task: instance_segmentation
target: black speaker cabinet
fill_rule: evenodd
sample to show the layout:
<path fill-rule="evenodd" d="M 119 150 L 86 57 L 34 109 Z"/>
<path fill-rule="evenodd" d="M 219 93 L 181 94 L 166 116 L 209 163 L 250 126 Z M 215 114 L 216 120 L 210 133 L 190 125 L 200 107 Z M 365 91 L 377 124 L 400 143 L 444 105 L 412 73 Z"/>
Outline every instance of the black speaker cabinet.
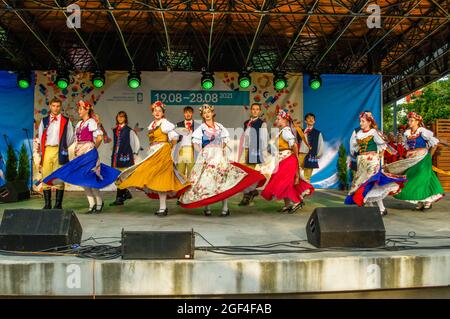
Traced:
<path fill-rule="evenodd" d="M 367 248 L 380 247 L 385 245 L 385 229 L 382 217 L 377 207 L 365 207 L 347 206 L 345 207 L 332 207 L 316 208 L 313 212 L 308 221 L 306 227 L 307 238 L 309 243 L 314 246 L 322 248 L 331 247 L 348 247 Z"/>
<path fill-rule="evenodd" d="M 24 181 L 15 181 L 13 182 L 8 182 L 0 188 L 0 203 L 6 203 L 15 202 L 28 199 L 30 198 L 30 192 L 26 182 Z"/>
<path fill-rule="evenodd" d="M 195 242 L 195 238 L 193 230 L 189 231 L 126 231 L 122 230 L 122 259 L 194 259 Z"/>
<path fill-rule="evenodd" d="M 70 210 L 59 210 L 55 209 L 43 210 L 21 209 L 5 209 L 0 227 L 0 249 L 11 251 L 37 251 L 80 243 L 82 235 L 82 228 L 74 212 Z"/>

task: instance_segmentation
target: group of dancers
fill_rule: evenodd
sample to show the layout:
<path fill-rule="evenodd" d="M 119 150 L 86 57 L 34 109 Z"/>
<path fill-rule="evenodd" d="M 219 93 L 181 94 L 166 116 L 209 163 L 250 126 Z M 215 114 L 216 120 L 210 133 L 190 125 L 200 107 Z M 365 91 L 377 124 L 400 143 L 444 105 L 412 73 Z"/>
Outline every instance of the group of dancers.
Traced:
<path fill-rule="evenodd" d="M 432 208 L 432 204 L 442 198 L 445 193 L 432 167 L 432 157 L 439 143 L 433 132 L 425 128 L 422 117 L 414 112 L 410 112 L 407 116 L 408 120 L 408 128 L 404 133 L 402 139 L 396 143 L 395 148 L 389 145 L 389 141 L 378 129 L 377 124 L 371 112 L 360 113 L 360 127 L 353 132 L 350 142 L 350 153 L 356 159 L 356 170 L 350 191 L 345 200 L 345 204 L 356 204 L 360 206 L 373 206 L 376 202 L 382 215 L 386 215 L 387 211 L 382 200 L 389 195 L 393 195 L 397 199 L 416 204 L 415 210 L 423 211 Z M 383 164 L 384 152 L 389 152 L 389 163 Z"/>
<path fill-rule="evenodd" d="M 214 106 L 205 104 L 199 108 L 201 121 L 194 121 L 194 109 L 188 106 L 183 109 L 184 120 L 175 125 L 165 117 L 166 105 L 159 100 L 151 105 L 153 120 L 148 127 L 149 148 L 145 158 L 137 163 L 136 157 L 140 149 L 140 143 L 136 134 L 128 125 L 127 113 L 120 111 L 116 117 L 116 126 L 113 130 L 114 140 L 110 166 L 100 163 L 97 149 L 101 145 L 103 132 L 93 106 L 89 102 L 81 100 L 76 104 L 80 120 L 73 129 L 69 119 L 61 114 L 61 101 L 56 98 L 50 101 L 50 114 L 40 122 L 39 135 L 44 192 L 45 209 L 62 208 L 64 182 L 83 187 L 89 204 L 88 214 L 98 214 L 104 209 L 104 203 L 99 190 L 113 183 L 117 186 L 116 200 L 109 205 L 123 205 L 125 201 L 132 198 L 129 188 L 141 189 L 150 198 L 159 199 L 159 208 L 155 213 L 159 217 L 168 216 L 167 199 L 176 198 L 179 206 L 186 208 L 203 207 L 204 216 L 212 216 L 210 205 L 222 201 L 220 216 L 230 216 L 228 198 L 238 193 L 244 193 L 239 206 L 249 206 L 259 194 L 257 189 L 264 186 L 260 195 L 267 200 L 284 200 L 284 205 L 279 212 L 293 213 L 304 206 L 304 197 L 312 194 L 315 188 L 309 183 L 313 169 L 320 167 L 318 162 L 323 153 L 323 137 L 321 132 L 314 127 L 315 115 L 310 113 L 305 116 L 306 130 L 301 129 L 294 122 L 288 110 L 279 110 L 274 125 L 280 130 L 269 142 L 268 126 L 262 117 L 261 106 L 258 102 L 251 105 L 249 119 L 243 124 L 244 132 L 240 140 L 238 162 L 230 160 L 229 152 L 230 132 L 216 120 Z M 382 200 L 389 195 L 415 203 L 420 210 L 431 208 L 431 204 L 442 197 L 444 192 L 431 168 L 430 152 L 439 142 L 430 131 L 424 128 L 420 116 L 412 113 L 408 115 L 410 128 L 405 132 L 406 158 L 383 166 L 381 160 L 388 145 L 370 112 L 363 112 L 360 116 L 360 128 L 354 131 L 350 143 L 351 152 L 357 159 L 357 171 L 345 203 L 371 207 L 376 202 L 382 215 L 388 214 Z M 68 147 L 75 142 L 75 158 L 69 161 Z M 56 201 L 52 208 L 51 187 L 56 187 Z"/>

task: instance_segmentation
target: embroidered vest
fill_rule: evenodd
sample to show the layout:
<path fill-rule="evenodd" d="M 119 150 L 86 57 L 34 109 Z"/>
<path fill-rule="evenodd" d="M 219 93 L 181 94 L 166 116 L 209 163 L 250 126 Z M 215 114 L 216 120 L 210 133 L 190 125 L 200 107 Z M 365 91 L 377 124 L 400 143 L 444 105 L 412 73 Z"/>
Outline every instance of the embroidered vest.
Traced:
<path fill-rule="evenodd" d="M 65 164 L 69 161 L 69 157 L 67 141 L 67 126 L 70 119 L 62 115 L 61 115 L 59 135 L 59 144 L 58 157 L 58 161 L 61 165 Z M 44 159 L 45 147 L 46 140 L 47 136 L 47 130 L 49 126 L 50 122 L 50 115 L 43 118 L 43 122 L 44 130 L 42 135 L 41 146 L 42 159 Z"/>
<path fill-rule="evenodd" d="M 114 142 L 113 146 L 112 161 L 112 167 L 120 168 L 125 167 L 129 167 L 134 165 L 134 158 L 133 153 L 130 142 L 130 136 L 131 128 L 126 125 L 119 129 L 118 127 L 113 129 Z"/>

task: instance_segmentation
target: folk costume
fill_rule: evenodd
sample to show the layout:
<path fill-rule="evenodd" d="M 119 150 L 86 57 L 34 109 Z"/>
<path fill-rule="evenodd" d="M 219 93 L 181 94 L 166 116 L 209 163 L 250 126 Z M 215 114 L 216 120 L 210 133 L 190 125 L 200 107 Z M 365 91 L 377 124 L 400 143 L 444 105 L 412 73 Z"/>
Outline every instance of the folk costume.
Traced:
<path fill-rule="evenodd" d="M 52 185 L 64 182 L 83 187 L 86 193 L 89 204 L 89 214 L 98 213 L 102 211 L 104 204 L 99 190 L 113 183 L 121 172 L 100 162 L 99 155 L 95 145 L 96 138 L 103 135 L 95 119 L 91 117 L 86 120 L 82 120 L 78 122 L 75 129 L 76 135 L 75 158 L 44 179 L 44 183 Z"/>
<path fill-rule="evenodd" d="M 229 141 L 229 133 L 223 125 L 215 121 L 211 127 L 206 123 L 202 123 L 193 133 L 191 141 L 201 147 L 201 151 L 198 155 L 196 162 L 191 172 L 189 180 L 192 186 L 180 199 L 180 206 L 187 208 L 193 208 L 205 206 L 204 214 L 207 216 L 212 215 L 208 205 L 221 201 L 223 204 L 221 216 L 229 216 L 229 212 L 227 199 L 237 193 L 241 192 L 246 188 L 256 183 L 259 187 L 265 183 L 265 177 L 257 171 L 239 163 L 229 161 L 224 147 Z M 206 109 L 214 110 L 214 106 L 204 105 L 200 109 L 201 112 Z"/>
<path fill-rule="evenodd" d="M 303 205 L 303 200 L 304 196 L 310 195 L 314 192 L 314 187 L 306 181 L 300 178 L 296 184 L 296 174 L 300 175 L 297 156 L 294 153 L 294 147 L 296 142 L 296 138 L 290 126 L 286 126 L 280 130 L 277 136 L 278 151 L 276 155 L 276 159 L 278 164 L 274 169 L 269 180 L 261 194 L 262 197 L 269 201 L 275 198 L 279 200 L 284 199 L 286 205 L 281 209 L 282 213 L 286 211 L 290 213 L 294 212 Z M 292 123 L 292 119 L 286 110 L 281 110 L 278 115 Z"/>
<path fill-rule="evenodd" d="M 150 143 L 147 157 L 142 161 L 128 168 L 121 173 L 116 183 L 119 189 L 125 189 L 131 187 L 137 188 L 144 191 L 149 198 L 160 199 L 160 210 L 154 213 L 160 217 L 168 215 L 168 210 L 166 206 L 166 198 L 177 198 L 190 187 L 189 182 L 176 170 L 171 153 L 171 141 L 179 136 L 173 131 L 176 126 L 163 117 L 161 119 L 152 121 L 148 127 L 149 132 L 148 135 Z M 158 101 L 153 104 L 153 107 L 160 107 L 165 111 L 165 105 Z"/>
<path fill-rule="evenodd" d="M 313 127 L 308 127 L 304 130 L 304 134 L 307 140 L 310 147 L 307 146 L 305 142 L 304 142 L 297 133 L 297 141 L 300 145 L 299 154 L 298 158 L 300 167 L 303 171 L 304 176 L 307 181 L 310 182 L 313 170 L 319 168 L 318 162 L 323 154 L 323 137 L 321 132 Z"/>
<path fill-rule="evenodd" d="M 364 118 L 372 123 L 372 127 L 366 131 L 360 130 L 352 135 L 350 142 L 350 151 L 352 155 L 357 154 L 357 170 L 353 180 L 351 188 L 345 200 L 345 204 L 355 204 L 359 206 L 367 205 L 371 207 L 375 201 L 378 204 L 381 214 L 386 216 L 387 212 L 382 201 L 386 196 L 397 194 L 401 189 L 406 181 L 405 176 L 391 174 L 383 171 L 381 165 L 382 154 L 386 147 L 386 142 L 380 132 L 377 130 L 375 121 L 371 113 L 364 112 L 360 114 L 360 118 Z"/>
<path fill-rule="evenodd" d="M 191 119 L 190 121 L 186 120 L 177 123 L 176 126 L 178 128 L 185 128 L 190 132 L 186 135 L 179 135 L 177 142 L 177 147 L 176 151 L 177 155 L 176 165 L 178 172 L 189 178 L 190 174 L 195 163 L 195 151 L 192 142 L 192 134 L 195 130 L 200 124 Z"/>
<path fill-rule="evenodd" d="M 241 155 L 243 150 L 243 159 L 245 166 L 255 169 L 258 164 L 264 163 L 264 151 L 267 150 L 268 142 L 268 134 L 267 125 L 265 121 L 259 117 L 251 118 L 244 122 L 244 134 L 243 134 L 239 149 Z M 256 189 L 258 184 L 256 183 L 243 190 L 244 195 L 242 201 L 237 205 L 242 206 L 247 206 L 259 193 Z"/>
<path fill-rule="evenodd" d="M 50 114 L 42 119 L 39 126 L 38 133 L 39 147 L 42 169 L 42 176 L 44 179 L 69 161 L 69 155 L 68 148 L 74 141 L 74 131 L 73 126 L 68 117 L 66 117 L 61 114 L 56 115 Z M 56 200 L 53 208 L 58 209 L 62 209 L 62 204 L 64 192 L 64 183 L 61 183 L 54 186 L 56 190 Z M 43 184 L 43 190 L 45 205 L 42 209 L 48 209 L 52 208 L 51 204 L 51 186 L 47 184 Z"/>
<path fill-rule="evenodd" d="M 111 166 L 120 170 L 123 171 L 127 168 L 133 166 L 135 163 L 135 157 L 138 153 L 140 149 L 140 142 L 134 130 L 124 123 L 125 124 L 117 124 L 113 131 L 113 147 L 111 159 Z M 116 195 L 116 200 L 110 204 L 112 206 L 124 204 L 125 200 L 133 198 L 128 189 L 119 189 L 118 187 Z"/>
<path fill-rule="evenodd" d="M 399 194 L 395 195 L 394 198 L 407 201 L 419 205 L 415 208 L 418 210 L 429 209 L 433 203 L 441 199 L 445 193 L 436 175 L 432 169 L 432 157 L 430 153 L 430 149 L 436 146 L 440 141 L 434 137 L 434 133 L 424 127 L 422 117 L 414 112 L 408 113 L 408 118 L 413 118 L 419 121 L 420 125 L 417 130 L 413 132 L 411 128 L 407 129 L 404 134 L 404 147 L 407 149 L 406 158 L 385 166 L 386 170 L 392 173 L 399 174 L 405 174 L 408 180 L 404 187 Z"/>

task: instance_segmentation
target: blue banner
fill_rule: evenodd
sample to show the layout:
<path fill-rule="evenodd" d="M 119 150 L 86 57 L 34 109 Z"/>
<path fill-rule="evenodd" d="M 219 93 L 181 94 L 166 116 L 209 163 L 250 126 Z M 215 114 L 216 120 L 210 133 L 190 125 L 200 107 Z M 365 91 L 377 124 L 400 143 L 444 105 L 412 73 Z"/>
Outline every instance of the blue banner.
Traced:
<path fill-rule="evenodd" d="M 359 116 L 360 112 L 367 110 L 372 112 L 380 128 L 381 126 L 381 75 L 345 75 L 327 74 L 321 75 L 322 81 L 322 86 L 317 90 L 312 90 L 308 84 L 308 74 L 304 78 L 304 114 L 310 113 L 314 113 L 316 117 L 316 121 L 315 128 L 322 132 L 324 140 L 324 153 L 319 162 L 320 169 L 315 170 L 311 181 L 316 188 L 337 188 L 339 184 L 337 177 L 337 168 L 338 152 L 339 146 L 343 143 L 346 148 L 348 154 L 349 146 L 349 141 L 352 133 L 355 128 L 359 127 Z"/>
<path fill-rule="evenodd" d="M 34 85 L 30 85 L 28 89 L 20 89 L 17 85 L 16 75 L 5 71 L 0 71 L 0 100 L 2 105 L 1 112 L 2 121 L 0 127 L 0 186 L 5 183 L 5 170 L 7 158 L 7 143 L 12 145 L 18 160 L 20 150 L 23 144 L 24 144 L 28 153 L 30 162 L 30 176 L 31 176 L 32 145 L 34 117 Z M 29 185 L 32 183 L 30 178 Z"/>
<path fill-rule="evenodd" d="M 158 100 L 167 105 L 178 106 L 183 106 L 188 105 L 192 106 L 206 104 L 204 103 L 220 106 L 228 105 L 233 106 L 241 106 L 249 104 L 250 94 L 248 91 L 213 91 L 191 90 L 151 90 L 151 104 Z"/>

